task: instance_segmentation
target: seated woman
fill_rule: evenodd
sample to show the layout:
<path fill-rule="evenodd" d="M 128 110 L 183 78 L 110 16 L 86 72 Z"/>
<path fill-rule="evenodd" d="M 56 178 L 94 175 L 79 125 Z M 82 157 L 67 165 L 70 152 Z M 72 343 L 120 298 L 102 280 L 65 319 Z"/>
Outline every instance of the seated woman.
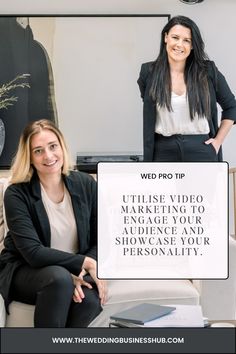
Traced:
<path fill-rule="evenodd" d="M 6 217 L 9 230 L 4 243 L 5 247 L 0 257 L 0 292 L 4 298 L 7 310 L 10 302 L 13 300 L 36 305 L 35 309 L 34 322 L 35 327 L 87 327 L 92 320 L 100 313 L 106 300 L 106 282 L 96 277 L 96 255 L 97 233 L 96 206 L 96 182 L 91 176 L 85 173 L 70 170 L 68 152 L 63 135 L 53 122 L 48 120 L 38 120 L 30 123 L 24 130 L 21 136 L 17 153 L 12 165 L 10 186 L 6 190 L 4 200 Z"/>

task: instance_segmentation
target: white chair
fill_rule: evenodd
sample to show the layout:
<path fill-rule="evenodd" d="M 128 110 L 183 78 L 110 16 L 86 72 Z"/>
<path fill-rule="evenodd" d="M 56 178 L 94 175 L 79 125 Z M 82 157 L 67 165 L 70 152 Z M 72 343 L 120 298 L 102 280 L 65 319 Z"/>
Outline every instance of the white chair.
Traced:
<path fill-rule="evenodd" d="M 235 240 L 236 238 L 236 168 L 231 168 L 229 169 L 229 173 L 230 181 L 229 179 L 230 185 L 229 183 L 229 188 L 232 189 L 232 193 L 230 194 L 232 198 L 231 202 L 232 208 L 232 214 L 231 212 L 233 219 L 232 221 L 233 225 L 233 234 L 230 236 L 233 237 Z"/>

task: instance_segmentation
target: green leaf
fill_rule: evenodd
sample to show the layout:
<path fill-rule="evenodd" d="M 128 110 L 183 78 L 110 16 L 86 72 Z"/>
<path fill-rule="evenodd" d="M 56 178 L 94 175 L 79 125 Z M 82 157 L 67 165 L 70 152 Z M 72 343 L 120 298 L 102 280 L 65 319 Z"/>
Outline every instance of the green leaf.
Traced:
<path fill-rule="evenodd" d="M 20 74 L 22 75 L 17 75 L 14 79 L 0 86 L 0 109 L 7 109 L 8 107 L 13 105 L 18 99 L 19 98 L 13 95 L 11 97 L 9 93 L 17 88 L 30 88 L 30 86 L 28 82 L 21 81 L 26 79 L 31 75 L 29 74 Z"/>

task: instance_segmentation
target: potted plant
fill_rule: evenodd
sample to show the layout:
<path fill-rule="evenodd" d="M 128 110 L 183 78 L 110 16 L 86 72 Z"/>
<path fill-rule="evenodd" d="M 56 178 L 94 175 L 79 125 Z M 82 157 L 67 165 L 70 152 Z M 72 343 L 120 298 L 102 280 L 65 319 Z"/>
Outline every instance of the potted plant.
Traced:
<path fill-rule="evenodd" d="M 13 95 L 10 96 L 10 92 L 15 89 L 21 87 L 21 88 L 30 87 L 29 83 L 27 82 L 21 81 L 27 79 L 28 76 L 31 76 L 28 74 L 20 74 L 22 75 L 17 75 L 14 79 L 0 86 L 0 109 L 7 109 L 8 107 L 13 105 L 18 99 L 19 98 Z M 3 122 L 1 118 L 0 119 L 0 157 L 1 155 L 5 141 L 5 127 Z"/>

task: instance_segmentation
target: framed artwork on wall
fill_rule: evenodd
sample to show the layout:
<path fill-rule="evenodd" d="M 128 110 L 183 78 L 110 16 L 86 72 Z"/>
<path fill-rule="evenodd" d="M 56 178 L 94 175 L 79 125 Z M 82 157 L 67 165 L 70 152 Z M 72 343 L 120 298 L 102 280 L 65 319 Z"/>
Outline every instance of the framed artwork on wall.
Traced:
<path fill-rule="evenodd" d="M 142 159 L 142 104 L 138 88 L 137 81 L 141 64 L 157 57 L 161 30 L 171 16 L 167 14 L 137 14 L 133 15 L 42 15 L 0 16 L 0 62 L 1 66 L 0 81 L 0 87 L 11 81 L 19 75 L 26 74 L 23 82 L 29 85 L 23 88 L 17 87 L 9 93 L 17 99 L 6 109 L 0 109 L 0 139 L 2 136 L 2 149 L 0 157 L 0 169 L 9 168 L 17 147 L 22 130 L 29 121 L 45 118 L 52 120 L 60 126 L 68 142 L 74 164 L 79 162 L 86 165 L 89 161 L 94 163 L 107 158 L 121 161 L 132 160 L 136 161 Z"/>

